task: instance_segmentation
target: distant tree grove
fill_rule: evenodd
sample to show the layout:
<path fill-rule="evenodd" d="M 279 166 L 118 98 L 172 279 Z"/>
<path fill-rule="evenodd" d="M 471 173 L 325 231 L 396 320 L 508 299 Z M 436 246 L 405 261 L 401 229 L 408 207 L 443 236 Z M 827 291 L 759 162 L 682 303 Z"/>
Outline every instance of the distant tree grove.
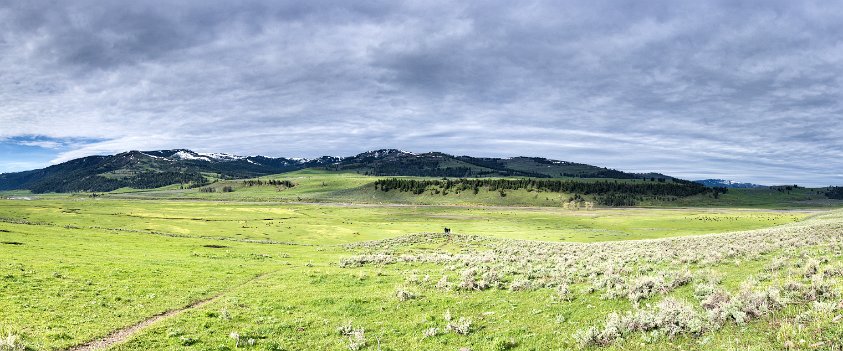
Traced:
<path fill-rule="evenodd" d="M 269 180 L 243 180 L 243 184 L 247 186 L 267 186 L 265 185 L 274 186 L 282 186 L 288 188 L 294 187 L 296 185 L 289 180 L 281 180 L 271 179 Z"/>
<path fill-rule="evenodd" d="M 838 199 L 843 200 L 843 187 L 837 186 L 832 186 L 830 187 L 829 187 L 825 194 L 828 198 L 833 199 Z"/>
<path fill-rule="evenodd" d="M 672 199 L 702 194 L 709 194 L 713 196 L 726 192 L 727 188 L 710 188 L 694 182 L 675 179 L 668 182 L 627 182 L 611 180 L 597 181 L 562 180 L 524 178 L 520 179 L 468 179 L 464 178 L 452 179 L 430 179 L 426 180 L 395 178 L 379 179 L 374 183 L 375 189 L 386 192 L 391 191 L 409 192 L 418 195 L 430 190 L 435 193 L 462 192 L 469 191 L 476 195 L 482 189 L 489 191 L 499 191 L 503 197 L 506 190 L 520 190 L 588 195 L 592 195 L 597 203 L 608 206 L 631 206 L 646 198 Z M 585 202 L 580 195 L 570 200 L 578 203 Z"/>

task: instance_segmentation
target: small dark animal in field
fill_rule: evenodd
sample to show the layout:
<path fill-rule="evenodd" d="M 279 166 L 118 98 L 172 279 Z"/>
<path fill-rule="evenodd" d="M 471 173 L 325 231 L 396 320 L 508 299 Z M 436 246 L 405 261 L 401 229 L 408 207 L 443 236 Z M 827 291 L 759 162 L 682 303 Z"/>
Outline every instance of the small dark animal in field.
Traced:
<path fill-rule="evenodd" d="M 446 234 L 450 234 L 451 230 L 450 228 L 446 227 L 444 229 L 444 233 Z"/>

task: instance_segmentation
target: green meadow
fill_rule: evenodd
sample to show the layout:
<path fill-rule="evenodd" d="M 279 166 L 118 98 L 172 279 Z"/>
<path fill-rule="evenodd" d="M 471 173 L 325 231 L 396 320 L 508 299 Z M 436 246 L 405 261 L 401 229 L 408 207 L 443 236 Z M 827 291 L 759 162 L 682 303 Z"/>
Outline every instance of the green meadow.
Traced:
<path fill-rule="evenodd" d="M 0 350 L 75 350 L 100 348 L 75 348 L 169 312 L 164 316 L 101 345 L 108 350 L 425 350 L 670 349 L 839 349 L 843 266 L 839 211 L 808 209 L 786 210 L 699 207 L 567 209 L 528 201 L 533 194 L 511 195 L 518 201 L 469 198 L 423 195 L 409 202 L 406 195 L 364 189 L 373 178 L 350 173 L 330 176 L 318 172 L 304 171 L 272 178 L 295 180 L 294 188 L 236 186 L 233 192 L 209 192 L 171 187 L 149 190 L 122 189 L 109 194 L 35 195 L 10 192 L 0 206 Z M 382 196 L 370 202 L 362 194 Z M 440 234 L 447 226 L 453 234 Z"/>
<path fill-rule="evenodd" d="M 782 212 L 746 209 L 642 209 L 638 208 L 587 210 L 568 210 L 552 207 L 437 206 L 392 204 L 382 205 L 331 203 L 303 204 L 299 203 L 221 202 L 196 201 L 122 200 L 103 198 L 76 197 L 72 198 L 30 201 L 14 200 L 0 202 L 0 214 L 5 218 L 55 226 L 69 226 L 84 229 L 116 229 L 175 236 L 222 239 L 288 242 L 303 244 L 341 244 L 350 242 L 383 239 L 411 233 L 438 232 L 447 226 L 457 233 L 532 240 L 581 242 L 645 239 L 762 228 L 797 221 L 810 215 L 812 211 L 796 211 Z"/>

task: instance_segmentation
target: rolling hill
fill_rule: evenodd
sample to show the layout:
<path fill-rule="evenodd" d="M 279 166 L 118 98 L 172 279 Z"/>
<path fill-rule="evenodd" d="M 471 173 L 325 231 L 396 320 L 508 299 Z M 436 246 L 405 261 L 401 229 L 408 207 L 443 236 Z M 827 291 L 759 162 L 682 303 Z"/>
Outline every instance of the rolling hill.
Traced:
<path fill-rule="evenodd" d="M 275 158 L 260 156 L 239 156 L 221 153 L 199 153 L 184 149 L 151 151 L 130 151 L 108 156 L 90 156 L 69 161 L 41 169 L 14 173 L 0 174 L 0 190 L 27 189 L 35 193 L 89 191 L 105 192 L 124 187 L 146 189 L 175 184 L 187 186 L 200 186 L 213 179 L 241 179 L 313 168 L 381 176 L 470 177 L 527 177 L 546 178 L 563 177 L 629 179 L 673 179 L 659 173 L 637 174 L 584 164 L 533 157 L 495 158 L 480 158 L 468 156 L 455 156 L 439 152 L 415 153 L 392 149 L 375 150 L 348 157 L 337 157 L 325 156 L 314 159 L 290 158 Z"/>

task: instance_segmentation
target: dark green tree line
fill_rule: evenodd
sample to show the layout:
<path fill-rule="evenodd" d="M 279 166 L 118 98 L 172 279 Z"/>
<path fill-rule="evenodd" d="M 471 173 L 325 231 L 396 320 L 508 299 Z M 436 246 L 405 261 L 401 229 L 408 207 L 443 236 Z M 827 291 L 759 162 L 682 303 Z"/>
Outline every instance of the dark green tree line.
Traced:
<path fill-rule="evenodd" d="M 594 195 L 599 204 L 611 206 L 631 206 L 646 197 L 673 198 L 690 196 L 709 193 L 713 194 L 726 193 L 726 188 L 710 188 L 690 181 L 676 180 L 661 182 L 648 182 L 588 181 L 523 178 L 519 179 L 468 179 L 464 178 L 452 179 L 430 179 L 426 180 L 395 178 L 377 180 L 374 184 L 375 188 L 382 191 L 393 191 L 410 192 L 414 194 L 421 194 L 431 188 L 457 192 L 470 191 L 477 194 L 481 188 L 490 191 L 520 190 L 589 195 Z"/>

